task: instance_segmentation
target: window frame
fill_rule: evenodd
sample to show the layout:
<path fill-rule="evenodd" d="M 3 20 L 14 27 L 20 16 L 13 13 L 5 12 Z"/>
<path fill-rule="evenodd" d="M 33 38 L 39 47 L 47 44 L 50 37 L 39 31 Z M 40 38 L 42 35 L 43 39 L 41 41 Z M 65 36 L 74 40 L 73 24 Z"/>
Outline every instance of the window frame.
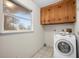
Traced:
<path fill-rule="evenodd" d="M 31 19 L 31 23 L 32 21 L 31 26 L 32 26 L 30 30 L 23 30 L 19 31 L 17 30 L 13 30 L 5 31 L 4 28 L 4 23 L 5 19 L 4 15 L 5 15 L 4 11 L 2 10 L 3 11 L 2 16 L 2 20 L 3 18 L 2 23 L 2 29 L 1 33 L 15 33 L 28 32 L 33 32 L 34 31 L 33 28 L 33 13 L 32 9 L 30 9 L 24 6 L 24 4 L 22 4 L 18 1 L 13 1 L 16 3 L 19 5 L 20 5 L 25 8 L 29 10 L 30 11 L 31 11 L 32 18 Z M 4 0 L 3 0 L 3 4 L 2 8 L 4 8 Z"/>

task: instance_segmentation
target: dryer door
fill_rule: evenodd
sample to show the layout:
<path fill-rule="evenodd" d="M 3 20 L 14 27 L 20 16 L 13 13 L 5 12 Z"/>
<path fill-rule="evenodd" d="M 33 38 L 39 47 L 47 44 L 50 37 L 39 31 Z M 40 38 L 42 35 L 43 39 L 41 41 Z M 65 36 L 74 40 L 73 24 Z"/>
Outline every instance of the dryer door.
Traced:
<path fill-rule="evenodd" d="M 74 50 L 73 45 L 71 44 L 72 43 L 64 39 L 61 39 L 57 41 L 55 45 L 57 46 L 55 46 L 57 50 L 57 51 L 63 55 L 68 55 L 72 54 L 72 53 Z"/>

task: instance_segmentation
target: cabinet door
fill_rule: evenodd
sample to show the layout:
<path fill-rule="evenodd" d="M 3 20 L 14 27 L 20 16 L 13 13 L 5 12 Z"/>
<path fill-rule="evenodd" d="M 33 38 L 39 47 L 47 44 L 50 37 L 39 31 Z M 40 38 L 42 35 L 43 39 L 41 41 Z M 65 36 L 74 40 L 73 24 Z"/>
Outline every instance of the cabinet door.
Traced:
<path fill-rule="evenodd" d="M 64 2 L 62 6 L 63 12 L 61 11 L 63 13 L 63 17 L 64 23 L 67 23 L 69 19 L 68 12 L 68 7 L 67 2 Z"/>
<path fill-rule="evenodd" d="M 55 7 L 53 6 L 51 6 L 50 9 L 49 13 L 50 11 L 50 17 L 49 15 L 50 21 L 50 23 L 53 24 L 55 23 L 55 14 L 54 16 L 55 11 Z"/>
<path fill-rule="evenodd" d="M 72 9 L 70 17 L 71 21 L 71 22 L 75 22 L 76 20 L 76 0 L 72 0 L 74 1 L 71 1 L 70 5 L 71 3 L 71 11 Z"/>
<path fill-rule="evenodd" d="M 57 6 L 56 4 L 54 11 L 55 9 L 54 13 L 55 19 L 55 23 L 61 23 L 59 24 L 64 23 L 63 17 L 64 13 L 63 6 L 62 4 L 58 4 Z"/>
<path fill-rule="evenodd" d="M 75 22 L 76 18 L 76 4 L 75 6 L 76 2 L 75 0 L 71 0 L 73 1 L 69 1 L 67 4 L 67 18 L 68 18 L 67 22 Z"/>
<path fill-rule="evenodd" d="M 41 23 L 44 24 L 49 24 L 50 20 L 49 15 L 49 8 L 42 8 L 41 11 Z"/>
<path fill-rule="evenodd" d="M 58 12 L 57 8 L 58 10 L 57 6 L 58 5 L 54 6 L 54 23 L 59 23 L 58 16 Z"/>
<path fill-rule="evenodd" d="M 41 11 L 41 24 L 44 24 L 45 14 L 44 8 L 42 8 Z"/>
<path fill-rule="evenodd" d="M 47 6 L 47 8 L 45 8 L 45 24 L 50 24 L 50 10 Z"/>
<path fill-rule="evenodd" d="M 63 18 L 65 13 L 64 8 L 64 4 L 60 3 L 62 4 L 60 4 L 57 6 L 58 10 L 57 8 L 58 12 L 57 11 L 58 14 L 58 19 L 59 23 L 64 23 L 64 19 Z"/>
<path fill-rule="evenodd" d="M 55 6 L 54 7 L 54 19 L 55 23 L 59 23 L 60 22 L 59 19 L 59 14 L 58 16 L 59 13 L 57 5 Z"/>

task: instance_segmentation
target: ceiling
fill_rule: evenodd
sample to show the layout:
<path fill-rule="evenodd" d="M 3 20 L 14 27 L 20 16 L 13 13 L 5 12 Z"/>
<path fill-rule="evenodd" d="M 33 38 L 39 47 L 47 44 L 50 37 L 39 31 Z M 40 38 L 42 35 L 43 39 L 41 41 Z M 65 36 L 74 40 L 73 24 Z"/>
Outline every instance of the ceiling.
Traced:
<path fill-rule="evenodd" d="M 51 4 L 61 1 L 62 0 L 33 0 L 39 7 L 43 7 L 48 5 Z"/>

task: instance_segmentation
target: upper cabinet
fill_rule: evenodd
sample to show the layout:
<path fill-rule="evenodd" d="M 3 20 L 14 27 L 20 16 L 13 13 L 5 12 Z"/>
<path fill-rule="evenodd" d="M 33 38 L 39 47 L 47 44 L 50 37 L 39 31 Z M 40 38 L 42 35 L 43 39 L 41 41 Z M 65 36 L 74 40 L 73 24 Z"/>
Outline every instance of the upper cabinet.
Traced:
<path fill-rule="evenodd" d="M 74 23 L 76 20 L 76 0 L 64 0 L 59 2 L 55 4 L 54 4 L 41 8 L 41 24 L 45 24 L 43 25 L 47 24 L 49 25 L 52 24 L 57 24 L 70 23 Z"/>

